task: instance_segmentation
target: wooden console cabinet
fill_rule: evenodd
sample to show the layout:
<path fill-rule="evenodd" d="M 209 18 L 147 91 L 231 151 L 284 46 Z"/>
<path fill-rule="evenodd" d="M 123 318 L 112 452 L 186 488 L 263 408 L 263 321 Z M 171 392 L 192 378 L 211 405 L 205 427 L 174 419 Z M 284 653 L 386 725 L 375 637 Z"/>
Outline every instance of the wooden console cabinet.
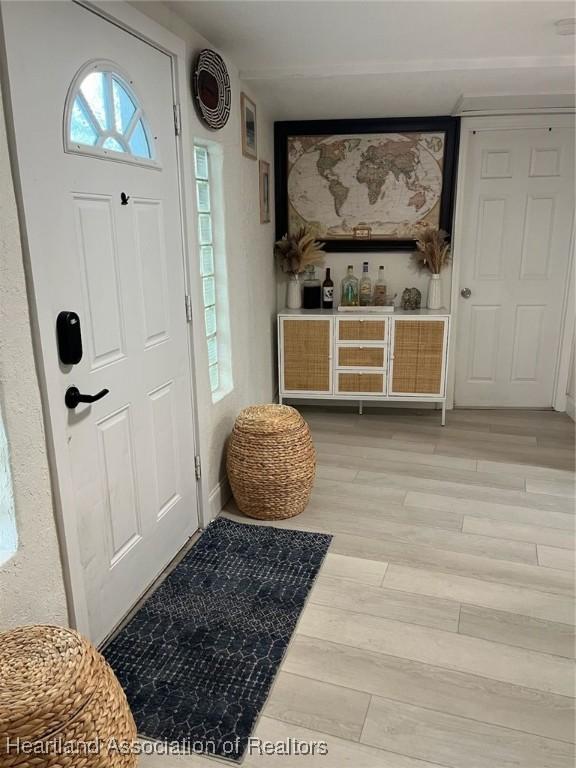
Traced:
<path fill-rule="evenodd" d="M 280 401 L 292 398 L 315 398 L 359 401 L 361 406 L 363 401 L 403 401 L 438 402 L 442 404 L 442 424 L 445 423 L 446 375 L 450 318 L 447 313 L 426 310 L 379 315 L 340 313 L 334 310 L 286 310 L 278 315 L 278 334 Z"/>

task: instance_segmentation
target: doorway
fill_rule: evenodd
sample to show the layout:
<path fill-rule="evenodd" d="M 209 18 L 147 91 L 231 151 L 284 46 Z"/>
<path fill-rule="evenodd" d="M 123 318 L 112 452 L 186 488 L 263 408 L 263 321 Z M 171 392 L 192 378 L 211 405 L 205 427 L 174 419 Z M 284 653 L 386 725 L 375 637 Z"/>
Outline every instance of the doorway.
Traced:
<path fill-rule="evenodd" d="M 7 3 L 3 7 L 10 93 L 22 204 L 37 319 L 41 370 L 45 383 L 47 417 L 76 624 L 96 644 L 105 638 L 197 529 L 199 516 L 194 461 L 196 451 L 189 331 L 185 303 L 186 285 L 177 142 L 174 120 L 174 87 L 171 56 L 76 3 Z"/>
<path fill-rule="evenodd" d="M 553 403 L 561 339 L 574 211 L 574 127 L 567 121 L 556 120 L 550 127 L 482 128 L 468 131 L 467 149 L 461 159 L 464 164 L 463 185 L 457 236 L 460 245 L 456 256 L 460 264 L 458 291 L 458 334 L 455 359 L 455 405 L 462 406 L 549 408 Z"/>

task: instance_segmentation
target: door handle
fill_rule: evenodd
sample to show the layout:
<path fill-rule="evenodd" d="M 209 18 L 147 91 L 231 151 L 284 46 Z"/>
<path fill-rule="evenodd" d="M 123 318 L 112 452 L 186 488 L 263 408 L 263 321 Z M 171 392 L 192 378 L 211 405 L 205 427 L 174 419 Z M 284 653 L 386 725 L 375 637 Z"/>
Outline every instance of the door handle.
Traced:
<path fill-rule="evenodd" d="M 460 293 L 463 298 L 468 299 L 472 295 L 472 291 L 468 288 L 463 288 Z"/>
<path fill-rule="evenodd" d="M 81 394 L 77 387 L 72 386 L 67 389 L 65 396 L 65 404 L 70 409 L 74 409 L 81 403 L 93 403 L 103 398 L 109 393 L 109 389 L 103 389 L 95 395 L 91 395 Z"/>

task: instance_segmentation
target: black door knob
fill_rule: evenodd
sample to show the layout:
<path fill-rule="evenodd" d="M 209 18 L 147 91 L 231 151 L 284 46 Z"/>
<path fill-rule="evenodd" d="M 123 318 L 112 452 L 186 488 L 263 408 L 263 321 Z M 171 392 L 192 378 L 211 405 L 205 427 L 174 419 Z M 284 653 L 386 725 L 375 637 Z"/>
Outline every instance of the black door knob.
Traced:
<path fill-rule="evenodd" d="M 70 409 L 74 409 L 81 403 L 93 403 L 103 398 L 109 393 L 109 389 L 104 389 L 94 395 L 89 395 L 81 394 L 77 387 L 73 386 L 68 388 L 65 394 L 65 404 Z"/>

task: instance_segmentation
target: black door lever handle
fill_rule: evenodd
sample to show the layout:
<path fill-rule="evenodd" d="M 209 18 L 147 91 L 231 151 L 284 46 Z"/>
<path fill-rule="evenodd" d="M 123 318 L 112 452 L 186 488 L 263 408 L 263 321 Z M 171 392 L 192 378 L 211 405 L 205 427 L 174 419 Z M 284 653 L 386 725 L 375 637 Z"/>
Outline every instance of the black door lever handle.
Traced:
<path fill-rule="evenodd" d="M 109 393 L 109 389 L 103 389 L 95 395 L 89 395 L 81 394 L 77 387 L 73 386 L 68 388 L 65 394 L 65 404 L 70 409 L 74 409 L 81 403 L 93 403 L 103 398 Z"/>

